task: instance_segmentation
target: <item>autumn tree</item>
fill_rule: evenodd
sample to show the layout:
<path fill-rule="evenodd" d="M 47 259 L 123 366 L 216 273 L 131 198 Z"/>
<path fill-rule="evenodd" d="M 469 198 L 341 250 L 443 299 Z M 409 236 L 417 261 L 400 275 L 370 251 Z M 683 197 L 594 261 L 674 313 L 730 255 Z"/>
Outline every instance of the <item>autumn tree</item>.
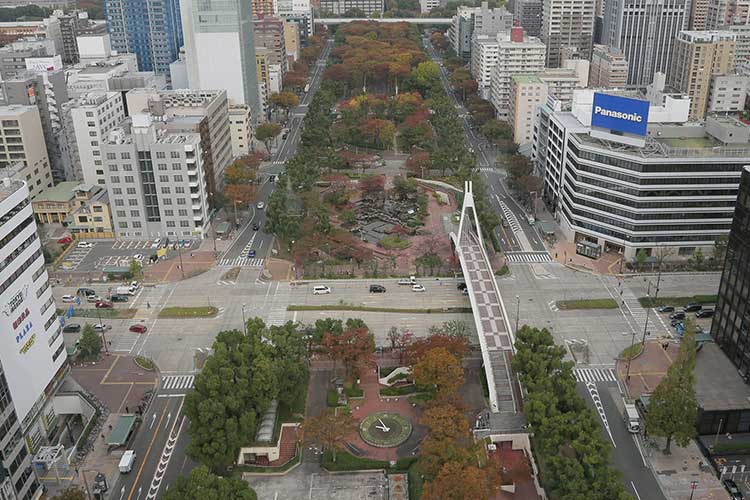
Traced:
<path fill-rule="evenodd" d="M 53 497 L 52 496 L 52 500 L 86 500 L 86 496 L 84 491 L 77 486 L 73 486 L 66 489 L 62 491 Z"/>
<path fill-rule="evenodd" d="M 420 423 L 429 429 L 429 435 L 433 438 L 439 440 L 457 440 L 465 438 L 470 433 L 470 426 L 466 417 L 460 409 L 451 404 L 437 404 L 426 409 L 420 419 Z"/>
<path fill-rule="evenodd" d="M 429 388 L 436 399 L 441 400 L 452 398 L 463 383 L 463 371 L 460 361 L 445 348 L 436 348 L 426 352 L 412 367 L 412 374 L 417 385 Z"/>
<path fill-rule="evenodd" d="M 284 109 L 286 117 L 288 117 L 290 109 L 295 107 L 299 105 L 300 101 L 298 96 L 294 93 L 289 91 L 283 91 L 281 92 L 272 94 L 269 98 L 269 102 L 276 107 Z"/>
<path fill-rule="evenodd" d="M 379 175 L 370 175 L 359 179 L 358 183 L 359 187 L 364 195 L 371 196 L 376 196 L 384 192 L 385 184 L 385 176 Z"/>
<path fill-rule="evenodd" d="M 434 349 L 441 348 L 445 349 L 459 361 L 468 353 L 469 345 L 465 335 L 457 336 L 451 335 L 450 332 L 440 332 L 429 336 L 416 339 L 406 348 L 406 354 L 405 358 L 407 363 L 414 364 L 429 351 Z"/>
<path fill-rule="evenodd" d="M 358 377 L 361 370 L 371 364 L 375 345 L 372 333 L 365 327 L 347 328 L 342 333 L 337 335 L 331 332 L 326 332 L 323 336 L 321 343 L 321 350 L 335 362 L 341 362 L 345 369 L 346 377 Z"/>
<path fill-rule="evenodd" d="M 256 129 L 256 138 L 264 143 L 267 151 L 270 155 L 271 150 L 270 146 L 272 140 L 276 138 L 281 132 L 282 129 L 280 124 L 274 123 L 263 123 L 258 125 Z"/>
<path fill-rule="evenodd" d="M 428 408 L 419 421 L 427 428 L 427 436 L 424 440 L 421 447 L 421 455 L 418 465 L 420 471 L 429 482 L 436 477 L 445 463 L 453 462 L 466 466 L 470 465 L 476 458 L 475 451 L 476 446 L 470 431 L 470 425 L 464 414 L 455 406 L 451 404 L 439 403 Z"/>
<path fill-rule="evenodd" d="M 336 414 L 335 410 L 329 410 L 316 417 L 308 417 L 302 425 L 303 438 L 305 442 L 322 446 L 323 450 L 331 451 L 333 462 L 336 462 L 336 452 L 345 446 L 348 439 L 357 432 L 357 424 L 350 413 L 344 412 Z"/>
<path fill-rule="evenodd" d="M 406 161 L 406 167 L 409 172 L 416 176 L 423 178 L 425 178 L 425 173 L 428 172 L 431 167 L 431 160 L 430 153 L 426 151 L 418 151 L 411 154 Z"/>
<path fill-rule="evenodd" d="M 434 480 L 426 483 L 424 487 L 424 491 L 421 498 L 425 500 L 471 500 L 491 497 L 493 488 L 486 472 L 474 465 L 467 465 L 457 462 L 447 462 L 441 468 Z"/>

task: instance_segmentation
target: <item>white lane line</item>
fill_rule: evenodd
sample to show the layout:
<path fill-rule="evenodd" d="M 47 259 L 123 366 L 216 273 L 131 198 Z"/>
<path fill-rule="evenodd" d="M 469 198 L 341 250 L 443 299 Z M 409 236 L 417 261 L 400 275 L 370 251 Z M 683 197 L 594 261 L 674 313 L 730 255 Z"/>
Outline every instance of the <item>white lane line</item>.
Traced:
<path fill-rule="evenodd" d="M 633 482 L 634 481 L 631 481 L 631 485 L 636 496 L 638 500 L 641 500 L 641 498 Z"/>

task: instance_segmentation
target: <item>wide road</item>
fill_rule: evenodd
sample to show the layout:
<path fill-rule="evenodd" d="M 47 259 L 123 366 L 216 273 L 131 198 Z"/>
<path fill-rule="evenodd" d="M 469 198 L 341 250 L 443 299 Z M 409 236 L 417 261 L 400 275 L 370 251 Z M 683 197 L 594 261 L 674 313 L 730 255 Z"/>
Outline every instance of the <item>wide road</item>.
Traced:
<path fill-rule="evenodd" d="M 239 231 L 233 242 L 220 258 L 220 264 L 235 265 L 242 259 L 248 258 L 250 249 L 255 251 L 255 258 L 266 258 L 269 252 L 273 241 L 273 235 L 264 230 L 266 221 L 265 206 L 275 187 L 275 183 L 271 181 L 271 176 L 276 176 L 283 171 L 285 162 L 296 154 L 301 137 L 302 125 L 307 108 L 321 83 L 323 74 L 333 41 L 328 39 L 312 71 L 308 91 L 301 100 L 300 105 L 290 110 L 289 129 L 286 136 L 282 141 L 271 162 L 261 168 L 261 184 L 256 197 L 256 204 L 251 210 L 251 217 Z M 263 203 L 264 208 L 259 208 L 258 203 Z M 260 230 L 254 230 L 255 225 Z"/>
<path fill-rule="evenodd" d="M 526 213 L 509 193 L 505 185 L 505 170 L 496 169 L 497 155 L 495 150 L 485 139 L 475 132 L 471 125 L 469 112 L 453 91 L 450 84 L 447 71 L 443 64 L 439 54 L 435 51 L 428 38 L 423 38 L 425 49 L 432 60 L 440 65 L 440 77 L 446 93 L 454 103 L 465 133 L 467 145 L 476 156 L 479 172 L 484 178 L 491 204 L 504 222 L 495 229 L 496 235 L 505 251 L 542 251 L 546 250 L 539 235 L 534 227 L 529 224 Z"/>

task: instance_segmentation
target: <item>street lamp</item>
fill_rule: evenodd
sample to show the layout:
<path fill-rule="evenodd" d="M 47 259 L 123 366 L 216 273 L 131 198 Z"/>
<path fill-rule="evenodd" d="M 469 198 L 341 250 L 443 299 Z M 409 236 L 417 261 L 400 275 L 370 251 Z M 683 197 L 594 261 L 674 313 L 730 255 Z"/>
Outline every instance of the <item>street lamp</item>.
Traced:
<path fill-rule="evenodd" d="M 247 327 L 246 323 L 245 314 L 246 305 L 247 304 L 243 303 L 241 309 L 242 313 L 243 329 L 244 335 L 247 336 Z"/>
<path fill-rule="evenodd" d="M 97 307 L 97 312 L 100 328 L 101 326 L 103 344 L 105 349 L 105 353 L 109 354 L 108 353 L 107 343 L 105 335 L 106 327 L 102 322 L 100 308 Z"/>
<path fill-rule="evenodd" d="M 516 334 L 517 334 L 519 327 L 520 304 L 520 296 L 516 295 L 517 306 L 516 317 L 516 321 L 515 330 Z"/>
<path fill-rule="evenodd" d="M 636 334 L 635 329 L 633 329 L 630 348 L 628 350 L 628 358 L 626 372 L 626 384 L 628 384 L 630 376 L 630 369 L 633 356 L 633 348 Z M 645 339 L 647 330 L 650 308 L 646 308 L 646 319 L 644 325 L 643 337 L 641 342 L 642 350 L 645 343 Z M 650 290 L 651 284 L 649 281 L 649 285 L 647 291 L 647 303 L 650 303 Z"/>

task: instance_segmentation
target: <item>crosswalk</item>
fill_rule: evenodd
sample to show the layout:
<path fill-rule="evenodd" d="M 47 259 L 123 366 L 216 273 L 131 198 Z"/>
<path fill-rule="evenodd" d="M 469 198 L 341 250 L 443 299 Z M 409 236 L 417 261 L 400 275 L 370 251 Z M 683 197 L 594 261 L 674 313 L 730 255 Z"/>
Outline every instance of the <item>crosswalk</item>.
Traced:
<path fill-rule="evenodd" d="M 535 252 L 506 252 L 505 255 L 507 262 L 514 263 L 543 263 L 552 262 L 551 255 L 545 251 L 537 251 Z"/>
<path fill-rule="evenodd" d="M 263 267 L 264 258 L 257 258 L 237 257 L 232 259 L 228 258 L 224 258 L 220 260 L 218 265 L 221 267 L 227 266 L 230 267 Z"/>
<path fill-rule="evenodd" d="M 273 302 L 270 307 L 266 320 L 266 326 L 280 326 L 286 323 L 287 310 L 287 306 L 289 303 L 290 290 L 288 286 L 283 286 L 283 285 L 278 288 L 274 294 Z"/>
<path fill-rule="evenodd" d="M 633 291 L 627 286 L 619 282 L 613 277 L 609 277 L 606 283 L 616 296 L 619 295 L 621 308 L 626 317 L 630 316 L 633 324 L 632 327 L 637 331 L 642 331 L 646 326 L 647 316 L 648 318 L 648 326 L 647 331 L 649 335 L 672 335 L 660 315 L 654 311 L 648 311 L 641 305 Z"/>
<path fill-rule="evenodd" d="M 616 382 L 616 376 L 613 368 L 575 368 L 573 372 L 577 382 Z"/>
<path fill-rule="evenodd" d="M 485 166 L 484 167 L 480 167 L 476 168 L 477 171 L 482 172 L 497 172 L 497 169 L 493 167 L 489 167 Z"/>
<path fill-rule="evenodd" d="M 521 227 L 516 216 L 510 209 L 505 202 L 500 200 L 499 203 L 504 216 L 511 228 L 514 233 L 521 231 Z"/>
<path fill-rule="evenodd" d="M 166 376 L 162 376 L 162 383 L 161 388 L 164 390 L 176 391 L 177 390 L 188 390 L 193 388 L 194 381 L 195 377 L 194 375 L 170 375 Z"/>
<path fill-rule="evenodd" d="M 271 163 L 274 165 L 282 165 L 286 162 L 283 160 L 276 160 Z"/>

